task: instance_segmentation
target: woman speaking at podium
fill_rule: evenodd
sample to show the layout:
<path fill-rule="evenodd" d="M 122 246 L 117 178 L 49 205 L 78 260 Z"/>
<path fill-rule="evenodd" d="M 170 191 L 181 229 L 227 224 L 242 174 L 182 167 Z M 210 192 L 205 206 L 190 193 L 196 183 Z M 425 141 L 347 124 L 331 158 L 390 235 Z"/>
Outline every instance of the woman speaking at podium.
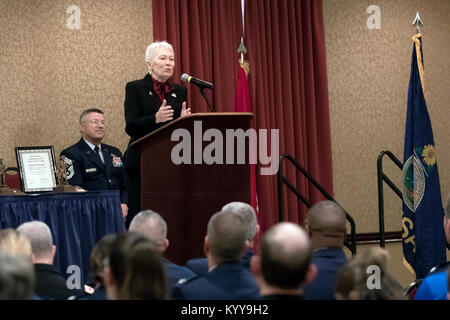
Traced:
<path fill-rule="evenodd" d="M 130 148 L 130 144 L 153 131 L 163 126 L 174 119 L 186 116 L 191 114 L 190 108 L 187 108 L 187 89 L 182 85 L 170 82 L 173 75 L 175 65 L 174 52 L 172 45 L 165 41 L 153 43 L 147 47 L 145 58 L 148 74 L 142 79 L 129 82 L 126 85 L 126 90 L 124 106 L 126 126 L 125 131 L 130 137 L 128 148 L 125 154 L 125 170 L 127 174 L 128 202 L 129 210 L 126 222 L 127 228 L 133 217 L 140 211 L 140 153 L 138 148 L 134 147 Z"/>

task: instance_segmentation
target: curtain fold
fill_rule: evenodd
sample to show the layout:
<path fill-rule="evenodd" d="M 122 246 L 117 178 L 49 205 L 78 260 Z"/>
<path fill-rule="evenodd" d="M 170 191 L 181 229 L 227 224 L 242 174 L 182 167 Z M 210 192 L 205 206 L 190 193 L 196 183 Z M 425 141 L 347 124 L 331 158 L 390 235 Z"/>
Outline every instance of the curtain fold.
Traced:
<path fill-rule="evenodd" d="M 217 1 L 207 0 L 154 0 L 152 3 L 154 40 L 166 40 L 173 45 L 175 52 L 175 68 L 173 82 L 180 82 L 180 77 L 183 72 L 198 78 L 214 83 L 214 90 L 204 90 L 208 99 L 218 112 L 229 112 L 234 111 L 235 91 L 237 80 L 237 70 L 235 66 L 239 58 L 237 51 L 240 41 L 242 26 L 240 6 L 240 1 L 230 0 Z M 193 112 L 209 112 L 208 107 L 198 88 L 188 83 L 188 100 Z"/>
<path fill-rule="evenodd" d="M 270 136 L 270 129 L 279 129 L 279 154 L 290 154 L 333 196 L 333 189 L 330 126 L 322 0 L 263 0 L 251 1 L 245 0 L 245 44 L 248 51 L 246 57 L 250 64 L 249 82 L 251 111 L 255 114 L 254 129 L 267 129 Z M 234 107 L 239 55 L 236 51 L 242 35 L 241 0 L 153 0 L 154 40 L 167 40 L 173 44 L 176 52 L 176 68 L 174 80 L 178 81 L 180 73 L 185 73 L 213 82 L 215 86 L 213 96 L 208 95 L 218 111 L 234 111 Z M 257 172 L 258 204 L 263 231 L 278 221 L 277 176 L 261 176 L 259 163 Z M 295 171 L 293 166 L 286 164 L 285 174 L 294 186 L 313 203 L 323 199 L 319 192 L 300 174 Z M 302 224 L 307 210 L 285 187 L 285 220 Z M 190 105 L 194 112 L 205 112 L 207 108 L 197 89 L 191 86 L 189 93 Z"/>

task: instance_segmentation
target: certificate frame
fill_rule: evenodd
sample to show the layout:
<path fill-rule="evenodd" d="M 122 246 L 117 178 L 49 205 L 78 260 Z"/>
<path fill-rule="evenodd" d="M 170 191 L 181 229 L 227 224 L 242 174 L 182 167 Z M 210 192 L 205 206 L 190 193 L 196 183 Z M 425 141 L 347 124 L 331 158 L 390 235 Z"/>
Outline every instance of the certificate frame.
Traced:
<path fill-rule="evenodd" d="M 19 171 L 21 187 L 22 191 L 26 193 L 32 193 L 51 192 L 57 185 L 55 155 L 53 146 L 35 146 L 31 147 L 15 147 L 16 159 Z"/>

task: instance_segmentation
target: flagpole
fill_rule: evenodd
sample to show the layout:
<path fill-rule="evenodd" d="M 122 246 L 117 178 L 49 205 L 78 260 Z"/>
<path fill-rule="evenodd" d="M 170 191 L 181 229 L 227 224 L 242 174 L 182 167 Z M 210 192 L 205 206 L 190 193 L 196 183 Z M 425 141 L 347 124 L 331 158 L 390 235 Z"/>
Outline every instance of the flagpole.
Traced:
<path fill-rule="evenodd" d="M 416 27 L 418 35 L 419 34 L 421 34 L 421 27 L 423 27 L 423 23 L 419 15 L 419 13 L 417 10 L 416 16 L 413 22 L 412 26 L 415 27 Z"/>

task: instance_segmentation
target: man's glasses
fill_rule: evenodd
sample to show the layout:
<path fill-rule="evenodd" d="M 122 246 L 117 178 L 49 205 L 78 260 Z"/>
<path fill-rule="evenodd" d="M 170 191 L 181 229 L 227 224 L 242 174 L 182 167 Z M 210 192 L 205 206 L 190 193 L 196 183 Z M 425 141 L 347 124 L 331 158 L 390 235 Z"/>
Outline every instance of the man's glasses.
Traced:
<path fill-rule="evenodd" d="M 90 124 L 97 126 L 100 124 L 102 124 L 104 126 L 108 125 L 107 124 L 105 120 L 100 120 L 102 121 L 95 119 L 88 121 Z"/>

